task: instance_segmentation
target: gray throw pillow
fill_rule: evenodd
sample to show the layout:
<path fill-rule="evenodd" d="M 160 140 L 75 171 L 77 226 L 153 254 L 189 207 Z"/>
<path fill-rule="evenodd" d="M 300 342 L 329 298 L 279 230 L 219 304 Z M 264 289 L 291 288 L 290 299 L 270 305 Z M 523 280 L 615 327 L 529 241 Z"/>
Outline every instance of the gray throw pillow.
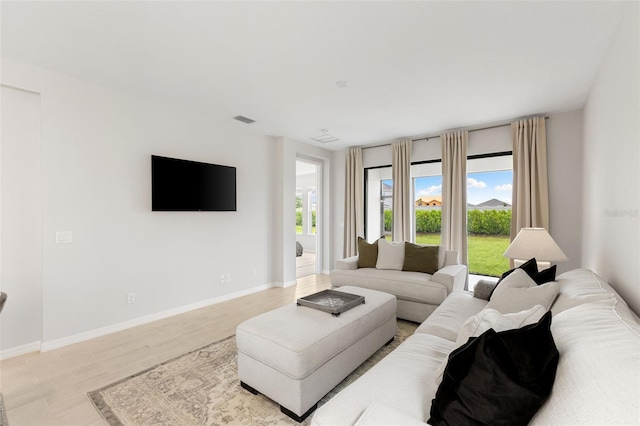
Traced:
<path fill-rule="evenodd" d="M 474 287 L 474 297 L 484 300 L 490 300 L 490 297 L 494 290 L 497 284 L 495 282 L 491 282 L 483 280 L 479 280 Z"/>

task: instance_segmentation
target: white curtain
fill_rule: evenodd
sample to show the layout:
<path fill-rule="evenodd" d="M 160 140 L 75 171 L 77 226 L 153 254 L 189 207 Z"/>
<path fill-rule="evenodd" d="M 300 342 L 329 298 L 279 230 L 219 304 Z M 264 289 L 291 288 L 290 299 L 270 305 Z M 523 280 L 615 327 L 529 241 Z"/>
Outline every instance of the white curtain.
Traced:
<path fill-rule="evenodd" d="M 537 117 L 516 121 L 511 124 L 513 144 L 513 174 L 511 240 L 517 235 L 522 227 L 539 227 L 549 229 L 549 210 L 547 168 L 546 135 L 545 117 Z"/>
<path fill-rule="evenodd" d="M 457 250 L 459 254 L 459 259 L 462 264 L 467 264 L 467 174 L 466 170 L 468 131 L 457 131 L 441 135 L 442 151 L 442 169 L 443 179 L 442 194 L 443 198 L 442 207 L 442 230 L 441 237 L 443 246 L 448 250 Z"/>
<path fill-rule="evenodd" d="M 412 188 L 410 175 L 412 142 L 411 140 L 398 141 L 393 142 L 392 177 L 393 181 L 392 196 L 393 203 L 392 204 L 393 213 L 392 220 L 393 225 L 392 232 L 392 237 L 393 241 L 412 241 L 413 237 L 411 230 L 411 218 Z"/>
<path fill-rule="evenodd" d="M 357 240 L 358 236 L 364 236 L 364 203 L 363 180 L 362 151 L 360 147 L 351 148 L 346 151 L 345 172 L 345 195 L 344 218 L 344 233 L 343 256 L 346 257 L 355 256 L 357 253 Z"/>

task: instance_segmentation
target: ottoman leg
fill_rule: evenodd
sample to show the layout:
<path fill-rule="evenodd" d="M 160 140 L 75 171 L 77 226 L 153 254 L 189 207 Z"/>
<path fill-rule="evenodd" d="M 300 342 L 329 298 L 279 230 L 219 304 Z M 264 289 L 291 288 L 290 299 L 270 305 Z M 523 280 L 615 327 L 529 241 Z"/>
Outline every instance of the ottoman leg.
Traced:
<path fill-rule="evenodd" d="M 299 423 L 305 420 L 317 407 L 317 403 L 316 403 L 306 412 L 300 416 L 289 410 L 281 405 L 280 406 L 281 412 Z"/>
<path fill-rule="evenodd" d="M 240 383 L 241 387 L 253 394 L 256 395 L 259 393 L 257 390 L 252 387 L 241 381 Z"/>

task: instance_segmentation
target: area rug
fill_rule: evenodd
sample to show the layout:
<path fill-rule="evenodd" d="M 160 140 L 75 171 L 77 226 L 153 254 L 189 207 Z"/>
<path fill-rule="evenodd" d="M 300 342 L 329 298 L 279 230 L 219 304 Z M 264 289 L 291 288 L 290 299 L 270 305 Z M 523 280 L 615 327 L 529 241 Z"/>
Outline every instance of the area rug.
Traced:
<path fill-rule="evenodd" d="M 143 371 L 87 394 L 97 409 L 110 425 L 144 426 L 159 425 L 306 425 L 310 423 L 311 416 L 304 423 L 298 423 L 281 413 L 279 405 L 260 394 L 254 395 L 241 388 L 237 375 L 237 353 L 235 336 L 209 345 Z M 398 319 L 398 331 L 393 342 L 379 350 L 320 401 L 319 406 L 327 402 L 331 397 L 363 374 L 390 352 L 415 331 L 417 324 Z"/>

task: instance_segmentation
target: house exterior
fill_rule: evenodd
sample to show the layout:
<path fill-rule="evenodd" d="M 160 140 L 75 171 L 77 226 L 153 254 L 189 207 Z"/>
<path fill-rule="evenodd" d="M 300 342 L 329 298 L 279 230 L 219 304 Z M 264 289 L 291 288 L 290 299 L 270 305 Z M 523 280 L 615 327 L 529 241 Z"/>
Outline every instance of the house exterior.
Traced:
<path fill-rule="evenodd" d="M 442 204 L 442 197 L 440 196 L 429 196 L 425 197 L 421 197 L 417 199 L 415 203 L 416 207 L 423 207 L 427 206 L 432 207 L 440 207 Z"/>
<path fill-rule="evenodd" d="M 511 204 L 494 198 L 491 199 L 476 205 L 469 204 L 468 207 L 469 210 L 511 210 Z"/>

